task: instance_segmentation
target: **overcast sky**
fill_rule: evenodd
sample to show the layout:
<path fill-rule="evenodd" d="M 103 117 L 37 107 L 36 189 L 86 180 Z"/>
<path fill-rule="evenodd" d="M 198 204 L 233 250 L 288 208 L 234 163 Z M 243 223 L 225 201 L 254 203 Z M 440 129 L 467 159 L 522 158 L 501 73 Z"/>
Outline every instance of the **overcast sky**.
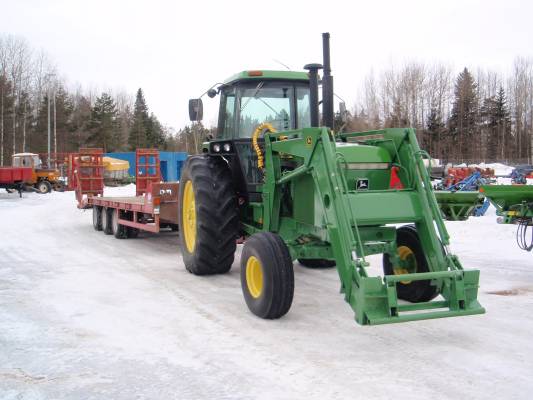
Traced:
<path fill-rule="evenodd" d="M 310 62 L 321 62 L 321 32 L 331 32 L 332 69 L 335 80 L 335 90 L 352 108 L 363 77 L 373 68 L 378 71 L 382 66 L 412 60 L 428 62 L 443 61 L 456 68 L 480 66 L 507 73 L 516 56 L 533 56 L 533 1 L 497 0 L 354 1 L 330 1 L 320 2 L 288 0 L 254 1 L 209 0 L 185 1 L 41 0 L 0 0 L 0 33 L 24 36 L 33 47 L 45 49 L 70 84 L 79 83 L 87 87 L 123 89 L 133 94 L 142 86 L 149 107 L 164 124 L 179 128 L 188 123 L 187 101 L 236 72 L 248 69 L 283 69 L 278 60 L 295 70 Z M 204 97 L 207 125 L 215 121 L 216 100 Z"/>

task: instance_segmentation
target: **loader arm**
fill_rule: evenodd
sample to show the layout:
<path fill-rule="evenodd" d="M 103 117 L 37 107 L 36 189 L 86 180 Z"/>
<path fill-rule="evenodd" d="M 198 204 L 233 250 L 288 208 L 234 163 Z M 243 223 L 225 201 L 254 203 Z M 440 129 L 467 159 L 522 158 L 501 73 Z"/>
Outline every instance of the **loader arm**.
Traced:
<path fill-rule="evenodd" d="M 263 187 L 263 230 L 277 232 L 284 238 L 294 259 L 310 252 L 309 247 L 330 248 L 331 258 L 335 259 L 344 297 L 355 312 L 356 321 L 361 324 L 376 324 L 484 313 L 483 309 L 477 301 L 479 271 L 464 271 L 456 257 L 447 253 L 448 235 L 430 184 L 413 129 L 395 129 L 372 132 L 366 143 L 385 148 L 394 156 L 394 162 L 401 166 L 403 179 L 412 185 L 404 189 L 387 189 L 358 191 L 349 188 L 343 164 L 353 160 L 347 160 L 339 153 L 336 139 L 327 128 L 304 128 L 304 129 L 265 135 L 265 181 Z M 367 276 L 365 255 L 385 253 L 396 260 L 396 252 L 395 229 L 387 224 L 414 223 L 419 233 L 428 264 L 430 272 L 409 274 L 408 280 L 430 280 L 438 289 L 444 300 L 412 304 L 399 304 L 395 286 L 406 276 L 387 275 L 383 278 Z M 295 231 L 301 234 L 305 229 L 288 229 L 287 225 L 294 223 L 280 216 L 282 192 L 282 186 L 291 183 L 296 186 L 305 175 L 311 175 L 323 220 L 323 224 L 317 228 L 327 231 L 321 237 L 328 239 L 320 243 L 296 236 Z M 292 170 L 281 170 L 282 159 L 299 160 L 298 165 Z M 346 141 L 352 136 L 364 141 L 364 134 L 348 134 L 341 138 Z"/>

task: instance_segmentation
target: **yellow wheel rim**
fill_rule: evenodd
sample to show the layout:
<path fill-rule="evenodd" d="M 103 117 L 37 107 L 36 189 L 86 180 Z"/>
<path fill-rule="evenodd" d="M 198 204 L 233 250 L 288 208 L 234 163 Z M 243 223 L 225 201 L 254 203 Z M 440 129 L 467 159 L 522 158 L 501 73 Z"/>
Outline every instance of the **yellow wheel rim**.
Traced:
<path fill-rule="evenodd" d="M 194 251 L 196 240 L 196 218 L 195 199 L 192 181 L 188 180 L 185 185 L 183 197 L 182 212 L 183 213 L 182 218 L 182 229 L 187 250 L 191 253 Z"/>
<path fill-rule="evenodd" d="M 411 273 L 415 273 L 417 268 L 416 259 L 413 251 L 409 247 L 405 246 L 398 246 L 397 251 L 398 255 L 402 263 L 402 266 L 398 266 L 393 269 L 394 275 L 401 275 Z M 400 281 L 401 284 L 407 284 L 411 283 L 411 281 Z"/>
<path fill-rule="evenodd" d="M 263 287 L 263 272 L 261 263 L 258 258 L 254 256 L 250 256 L 246 264 L 246 279 L 248 290 L 253 298 L 257 298 L 261 295 Z"/>

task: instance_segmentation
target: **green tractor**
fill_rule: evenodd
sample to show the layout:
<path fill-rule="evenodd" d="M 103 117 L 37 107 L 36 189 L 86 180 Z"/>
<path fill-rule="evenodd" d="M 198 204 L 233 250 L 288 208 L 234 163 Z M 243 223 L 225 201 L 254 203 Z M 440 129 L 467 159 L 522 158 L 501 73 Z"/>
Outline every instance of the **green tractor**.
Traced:
<path fill-rule="evenodd" d="M 179 200 L 180 242 L 185 267 L 193 274 L 202 275 L 226 273 L 233 265 L 238 237 L 244 240 L 240 263 L 242 289 L 246 303 L 252 313 L 262 318 L 273 319 L 281 317 L 290 310 L 294 291 L 294 260 L 307 267 L 336 266 L 341 283 L 341 292 L 354 311 L 356 321 L 361 324 L 379 324 L 484 313 L 484 309 L 477 301 L 479 270 L 463 270 L 458 258 L 448 252 L 449 238 L 423 160 L 427 155 L 418 146 L 414 130 L 402 128 L 358 133 L 333 132 L 333 81 L 329 64 L 329 34 L 323 34 L 324 66 L 317 64 L 306 65 L 307 72 L 279 71 L 245 71 L 208 90 L 208 97 L 220 96 L 217 138 L 203 144 L 203 154 L 188 157 L 181 176 Z M 384 277 L 368 275 L 365 256 L 382 253 Z M 202 99 L 193 99 L 188 103 L 191 121 L 201 121 L 203 112 Z M 319 121 L 319 71 L 322 67 L 322 125 Z"/>

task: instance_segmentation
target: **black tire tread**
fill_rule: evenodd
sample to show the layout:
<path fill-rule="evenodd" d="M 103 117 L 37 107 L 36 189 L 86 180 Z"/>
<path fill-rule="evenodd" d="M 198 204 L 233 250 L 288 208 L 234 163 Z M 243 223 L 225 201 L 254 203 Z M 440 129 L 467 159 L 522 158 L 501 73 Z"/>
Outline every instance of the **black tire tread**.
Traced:
<path fill-rule="evenodd" d="M 251 236 L 245 243 L 241 259 L 241 285 L 246 302 L 250 310 L 256 315 L 265 319 L 276 319 L 281 317 L 289 311 L 293 300 L 294 290 L 294 273 L 292 260 L 288 248 L 279 235 L 269 232 L 261 232 Z M 246 264 L 249 257 L 252 254 L 256 256 L 263 255 L 260 259 L 262 265 L 268 268 L 267 272 L 263 271 L 263 294 L 256 300 L 249 294 L 246 279 Z"/>
<path fill-rule="evenodd" d="M 228 272 L 233 264 L 238 230 L 238 222 L 237 205 L 232 176 L 226 162 L 218 157 L 198 156 L 192 156 L 187 159 L 180 184 L 179 226 L 183 226 L 182 215 L 182 209 L 183 189 L 187 180 L 192 180 L 195 196 L 197 227 L 195 248 L 193 253 L 189 253 L 186 247 L 183 234 L 180 234 L 180 244 L 186 269 L 196 275 L 208 275 Z"/>
<path fill-rule="evenodd" d="M 102 209 L 102 215 L 101 213 L 102 223 L 102 230 L 106 235 L 110 235 L 113 233 L 112 230 L 112 215 L 113 209 L 111 208 L 107 208 L 107 207 Z"/>
<path fill-rule="evenodd" d="M 398 298 L 414 303 L 425 302 L 430 301 L 438 295 L 438 290 L 436 286 L 431 285 L 429 280 L 424 280 L 420 281 L 414 281 L 409 284 L 397 284 L 397 290 Z M 415 245 L 411 246 L 417 260 L 418 273 L 423 272 L 429 272 L 429 268 L 421 246 L 419 237 L 415 225 L 406 225 L 397 229 L 397 242 L 411 241 Z M 394 273 L 391 263 L 387 254 L 383 254 L 383 270 L 385 275 L 390 275 Z"/>
<path fill-rule="evenodd" d="M 99 206 L 93 206 L 93 228 L 97 231 L 102 231 L 102 208 Z"/>

